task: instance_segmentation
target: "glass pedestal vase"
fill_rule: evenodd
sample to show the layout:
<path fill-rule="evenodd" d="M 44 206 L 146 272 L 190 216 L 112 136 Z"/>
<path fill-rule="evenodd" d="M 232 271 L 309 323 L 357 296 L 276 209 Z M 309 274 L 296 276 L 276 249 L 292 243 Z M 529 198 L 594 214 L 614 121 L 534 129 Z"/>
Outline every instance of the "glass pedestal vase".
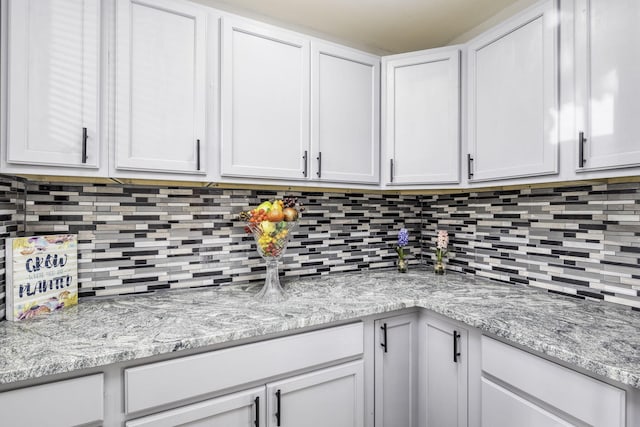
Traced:
<path fill-rule="evenodd" d="M 437 261 L 434 266 L 434 273 L 438 275 L 442 275 L 445 274 L 446 269 L 445 264 L 441 261 Z"/>
<path fill-rule="evenodd" d="M 265 303 L 276 303 L 284 301 L 288 298 L 287 297 L 279 281 L 278 264 L 278 259 L 266 259 L 266 264 L 267 268 L 265 282 L 261 290 L 255 295 L 255 299 Z"/>
<path fill-rule="evenodd" d="M 291 232 L 297 225 L 297 221 L 281 221 L 276 223 L 267 221 L 257 223 L 252 223 L 248 226 L 253 235 L 257 245 L 257 250 L 260 255 L 266 262 L 266 273 L 265 282 L 261 290 L 255 295 L 254 299 L 260 302 L 267 303 L 276 303 L 284 301 L 287 297 L 279 281 L 278 267 L 279 261 L 285 253 L 288 243 L 291 237 Z"/>

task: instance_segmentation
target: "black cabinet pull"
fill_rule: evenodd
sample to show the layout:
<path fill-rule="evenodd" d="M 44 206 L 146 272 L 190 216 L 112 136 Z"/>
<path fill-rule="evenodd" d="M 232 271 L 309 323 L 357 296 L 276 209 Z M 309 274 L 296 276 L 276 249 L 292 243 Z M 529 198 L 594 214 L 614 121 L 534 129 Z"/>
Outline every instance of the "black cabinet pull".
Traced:
<path fill-rule="evenodd" d="M 259 419 L 260 415 L 259 404 L 259 396 L 256 396 L 254 400 L 255 410 L 255 419 L 254 423 L 255 427 L 259 427 Z"/>
<path fill-rule="evenodd" d="M 467 157 L 468 176 L 468 178 L 469 180 L 473 178 L 474 174 L 472 168 L 473 156 L 472 158 L 471 154 L 468 154 Z"/>
<path fill-rule="evenodd" d="M 85 164 L 87 163 L 87 149 L 88 131 L 86 127 L 83 127 L 83 134 L 82 139 L 83 137 L 82 150 L 82 163 Z"/>
<path fill-rule="evenodd" d="M 197 139 L 196 149 L 196 162 L 197 170 L 200 171 L 201 167 L 201 156 L 200 143 L 200 139 Z"/>
<path fill-rule="evenodd" d="M 394 179 L 394 160 L 392 159 L 390 159 L 390 182 L 392 183 Z"/>
<path fill-rule="evenodd" d="M 584 135 L 584 132 L 579 132 L 579 147 L 578 145 L 579 153 L 579 168 L 583 168 L 585 164 L 584 151 L 584 147 L 587 140 Z"/>
<path fill-rule="evenodd" d="M 308 154 L 307 150 L 304 151 L 303 160 L 304 164 L 303 169 L 303 176 L 306 177 L 307 177 L 308 173 Z"/>
<path fill-rule="evenodd" d="M 458 362 L 458 357 L 462 356 L 458 348 L 458 340 L 461 336 L 455 329 L 453 332 L 453 362 L 456 363 Z"/>
<path fill-rule="evenodd" d="M 318 161 L 318 169 L 317 174 L 318 178 L 321 178 L 321 167 L 322 161 L 321 152 L 319 152 L 318 155 L 317 159 Z"/>
<path fill-rule="evenodd" d="M 281 423 L 281 391 L 282 390 L 278 389 L 275 394 L 276 396 L 276 411 L 275 415 L 277 424 L 275 424 L 279 427 L 280 427 Z"/>
<path fill-rule="evenodd" d="M 380 343 L 381 347 L 384 348 L 384 352 L 387 353 L 388 348 L 387 347 L 387 325 L 385 322 L 382 327 L 381 325 L 381 329 L 383 332 L 383 342 Z"/>

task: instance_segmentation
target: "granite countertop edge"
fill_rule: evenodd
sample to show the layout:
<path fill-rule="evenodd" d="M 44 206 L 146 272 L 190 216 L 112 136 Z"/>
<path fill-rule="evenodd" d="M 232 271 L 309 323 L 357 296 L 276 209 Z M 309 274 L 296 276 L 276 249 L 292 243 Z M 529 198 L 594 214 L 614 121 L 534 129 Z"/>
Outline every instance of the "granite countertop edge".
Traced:
<path fill-rule="evenodd" d="M 154 294 L 123 298 L 105 298 L 83 301 L 77 306 L 43 318 L 20 322 L 0 322 L 0 385 L 160 355 L 216 345 L 356 319 L 414 307 L 427 309 L 523 347 L 541 353 L 592 373 L 640 389 L 640 314 L 624 307 L 563 297 L 520 285 L 509 285 L 461 274 L 438 276 L 420 270 L 405 275 L 392 271 L 373 270 L 298 279 L 287 284 L 288 301 L 272 306 L 251 302 L 257 287 L 238 285 L 158 292 Z"/>

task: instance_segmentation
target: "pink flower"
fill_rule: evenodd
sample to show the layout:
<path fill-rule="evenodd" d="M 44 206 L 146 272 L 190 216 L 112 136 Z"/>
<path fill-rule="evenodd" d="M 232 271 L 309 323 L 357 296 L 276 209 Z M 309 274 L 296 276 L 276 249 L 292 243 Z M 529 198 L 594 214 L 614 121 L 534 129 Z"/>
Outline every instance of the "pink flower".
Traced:
<path fill-rule="evenodd" d="M 437 248 L 441 250 L 446 251 L 448 246 L 449 241 L 448 232 L 445 230 L 440 230 L 438 231 L 437 244 Z"/>

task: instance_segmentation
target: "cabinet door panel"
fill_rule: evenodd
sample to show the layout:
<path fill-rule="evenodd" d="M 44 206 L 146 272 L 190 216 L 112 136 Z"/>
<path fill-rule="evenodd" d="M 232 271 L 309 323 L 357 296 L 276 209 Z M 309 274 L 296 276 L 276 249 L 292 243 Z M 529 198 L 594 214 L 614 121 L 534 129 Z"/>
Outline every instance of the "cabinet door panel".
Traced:
<path fill-rule="evenodd" d="M 8 163 L 61 166 L 99 167 L 98 151 L 100 136 L 99 106 L 100 92 L 100 2 L 96 0 L 59 0 L 53 1 L 11 0 L 8 5 L 8 92 L 7 159 Z M 86 162 L 83 158 L 83 127 L 87 133 L 86 150 Z"/>
<path fill-rule="evenodd" d="M 416 355 L 417 351 L 417 322 L 415 314 L 409 314 L 376 321 L 374 328 L 376 332 L 375 345 L 375 413 L 376 427 L 417 427 L 417 407 L 416 403 L 418 372 Z"/>
<path fill-rule="evenodd" d="M 482 377 L 482 427 L 511 427 L 515 425 L 522 427 L 568 427 L 572 425 L 528 401 L 512 393 L 500 386 Z"/>
<path fill-rule="evenodd" d="M 331 181 L 377 183 L 379 179 L 379 58 L 355 52 L 328 44 L 314 43 L 312 55 L 312 173 L 312 178 Z"/>
<path fill-rule="evenodd" d="M 265 411 L 265 387 L 257 388 L 240 392 L 172 410 L 126 422 L 126 427 L 171 427 L 176 426 L 201 427 L 255 427 L 255 425 L 264 425 Z"/>
<path fill-rule="evenodd" d="M 221 175 L 226 176 L 237 176 L 304 179 L 303 157 L 309 146 L 309 41 L 291 33 L 252 24 L 243 21 L 225 18 L 223 22 L 222 40 L 222 76 L 221 97 L 222 112 Z"/>
<path fill-rule="evenodd" d="M 477 181 L 556 173 L 558 153 L 558 107 L 557 84 L 558 79 L 556 1 L 549 1 L 528 11 L 516 19 L 471 42 L 469 46 L 469 146 L 473 161 L 471 180 Z"/>
<path fill-rule="evenodd" d="M 467 332 L 448 323 L 434 319 L 429 319 L 426 325 L 426 368 L 427 390 L 426 402 L 427 406 L 427 427 L 449 426 L 454 427 L 463 427 L 467 425 L 467 369 L 468 363 Z M 454 362 L 454 347 L 459 354 Z"/>
<path fill-rule="evenodd" d="M 204 159 L 205 127 L 206 13 L 202 10 L 186 3 L 140 0 L 119 0 L 117 4 L 116 101 L 116 168 L 138 170 L 186 173 L 197 173 L 205 170 L 197 158 Z"/>
<path fill-rule="evenodd" d="M 389 60 L 386 64 L 386 129 L 385 134 L 388 158 L 393 160 L 393 169 L 387 182 L 397 184 L 458 183 L 459 179 L 460 150 L 459 145 L 460 115 L 459 98 L 460 70 L 458 49 L 451 49 L 436 53 L 420 54 L 413 57 Z"/>
<path fill-rule="evenodd" d="M 363 427 L 364 411 L 363 361 L 357 361 L 325 369 L 267 385 L 267 418 L 269 426 L 294 427 Z M 280 422 L 278 425 L 276 415 L 278 407 L 276 393 L 280 391 Z"/>
<path fill-rule="evenodd" d="M 578 130 L 585 132 L 585 168 L 590 169 L 631 166 L 640 164 L 640 135 L 637 130 L 638 104 L 640 97 L 640 84 L 637 79 L 640 74 L 640 54 L 638 48 L 640 41 L 640 27 L 636 24 L 640 18 L 640 3 L 635 0 L 621 0 L 613 2 L 604 0 L 577 0 L 576 5 L 576 91 Z"/>

